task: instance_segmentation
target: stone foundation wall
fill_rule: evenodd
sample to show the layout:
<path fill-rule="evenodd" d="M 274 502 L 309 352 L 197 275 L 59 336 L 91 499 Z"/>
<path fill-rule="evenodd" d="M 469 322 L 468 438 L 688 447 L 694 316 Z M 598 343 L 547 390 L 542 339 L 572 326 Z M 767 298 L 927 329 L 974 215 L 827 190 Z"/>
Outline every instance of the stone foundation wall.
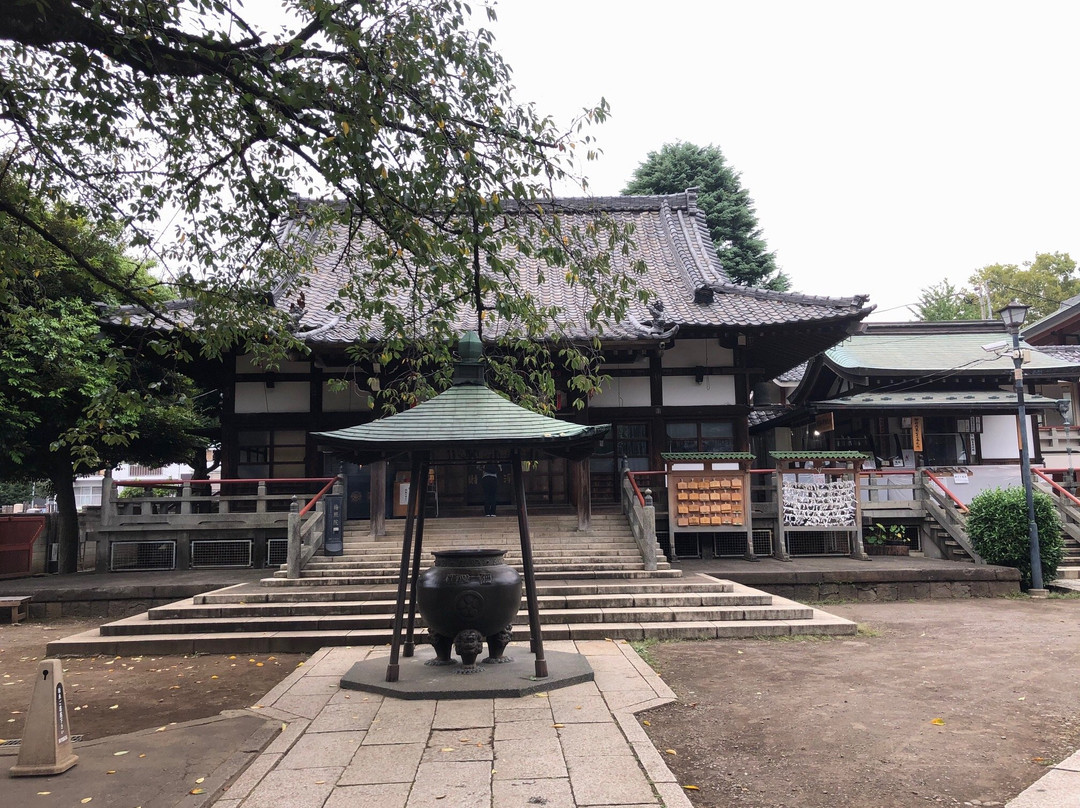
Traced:
<path fill-rule="evenodd" d="M 757 584 L 756 587 L 772 594 L 801 602 L 843 601 L 880 602 L 929 599 L 947 599 L 985 597 L 999 597 L 1020 594 L 1019 581 L 976 580 L 972 581 L 915 581 L 893 582 L 826 582 L 806 584 Z"/>

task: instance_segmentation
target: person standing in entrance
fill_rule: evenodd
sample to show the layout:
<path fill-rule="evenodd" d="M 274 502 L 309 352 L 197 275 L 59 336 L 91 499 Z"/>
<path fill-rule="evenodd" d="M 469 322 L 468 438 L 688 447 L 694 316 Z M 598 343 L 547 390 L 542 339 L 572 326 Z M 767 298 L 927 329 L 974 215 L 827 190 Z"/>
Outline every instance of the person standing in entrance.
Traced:
<path fill-rule="evenodd" d="M 496 509 L 498 494 L 498 483 L 501 466 L 497 463 L 493 462 L 489 462 L 484 466 L 481 481 L 484 499 L 484 515 L 490 517 L 496 516 Z"/>

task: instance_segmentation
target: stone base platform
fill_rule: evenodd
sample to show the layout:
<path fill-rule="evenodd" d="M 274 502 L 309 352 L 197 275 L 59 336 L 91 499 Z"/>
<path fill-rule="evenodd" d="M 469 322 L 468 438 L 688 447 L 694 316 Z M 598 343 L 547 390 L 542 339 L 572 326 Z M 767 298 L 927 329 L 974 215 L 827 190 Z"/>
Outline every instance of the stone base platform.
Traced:
<path fill-rule="evenodd" d="M 340 680 L 342 689 L 359 690 L 402 699 L 476 699 L 509 698 L 544 692 L 593 681 L 594 673 L 586 657 L 580 654 L 545 650 L 549 677 L 535 678 L 535 657 L 524 649 L 507 648 L 511 661 L 495 664 L 480 664 L 478 672 L 463 675 L 459 661 L 451 666 L 430 666 L 425 663 L 435 658 L 434 648 L 424 646 L 417 649 L 414 657 L 400 659 L 399 678 L 397 682 L 386 682 L 387 658 L 366 659 L 356 662 Z"/>

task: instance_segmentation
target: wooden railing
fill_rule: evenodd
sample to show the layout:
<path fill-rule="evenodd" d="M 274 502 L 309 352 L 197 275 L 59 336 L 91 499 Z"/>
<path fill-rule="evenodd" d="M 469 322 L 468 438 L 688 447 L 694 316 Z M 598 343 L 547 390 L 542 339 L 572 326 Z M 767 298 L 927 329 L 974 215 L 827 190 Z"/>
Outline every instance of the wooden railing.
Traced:
<path fill-rule="evenodd" d="M 1063 475 L 1068 473 L 1063 469 L 1042 469 L 1033 467 L 1032 470 L 1036 483 L 1041 482 L 1040 488 L 1047 491 L 1054 498 L 1061 520 L 1063 532 L 1074 542 L 1080 542 L 1080 499 L 1055 479 L 1053 475 Z"/>
<path fill-rule="evenodd" d="M 323 545 L 326 529 L 326 521 L 324 497 L 330 492 L 341 493 L 342 483 L 340 476 L 330 479 L 324 487 L 301 509 L 298 498 L 294 496 L 290 504 L 287 533 L 287 577 L 291 579 L 299 578 L 301 571 L 306 564 Z"/>
<path fill-rule="evenodd" d="M 130 524 L 141 522 L 157 524 L 168 520 L 161 517 L 209 514 L 263 514 L 288 512 L 294 496 L 299 498 L 302 508 L 315 498 L 315 491 L 332 483 L 335 478 L 265 478 L 259 479 L 185 480 L 133 480 L 113 481 L 106 478 L 101 509 L 102 525 L 108 527 L 119 523 Z M 123 488 L 144 490 L 144 496 L 120 497 L 116 492 Z M 152 493 L 156 489 L 165 489 L 176 493 L 165 496 Z"/>
<path fill-rule="evenodd" d="M 1049 426 L 1039 427 L 1038 434 L 1042 454 L 1064 454 L 1070 451 L 1080 451 L 1080 428 L 1062 426 Z"/>
<path fill-rule="evenodd" d="M 936 521 L 976 564 L 986 563 L 974 549 L 967 532 L 966 521 L 967 508 L 944 484 L 933 472 L 923 468 L 922 489 L 924 494 L 923 503 L 927 513 Z"/>
<path fill-rule="evenodd" d="M 653 502 L 651 489 L 647 488 L 643 492 L 638 483 L 638 479 L 659 475 L 662 480 L 666 473 L 662 471 L 645 471 L 633 472 L 625 470 L 622 477 L 621 495 L 622 509 L 629 522 L 646 570 L 656 570 L 662 553 L 657 539 L 655 509 Z"/>

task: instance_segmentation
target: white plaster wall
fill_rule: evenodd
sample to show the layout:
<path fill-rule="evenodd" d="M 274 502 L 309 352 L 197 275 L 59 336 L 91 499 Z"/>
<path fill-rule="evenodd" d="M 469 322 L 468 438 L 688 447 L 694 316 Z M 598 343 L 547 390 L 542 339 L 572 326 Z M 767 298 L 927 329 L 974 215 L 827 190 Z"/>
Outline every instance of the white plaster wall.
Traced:
<path fill-rule="evenodd" d="M 735 378 L 731 376 L 706 376 L 702 383 L 698 384 L 693 376 L 663 377 L 663 401 L 666 406 L 715 405 L 729 405 L 736 404 Z"/>
<path fill-rule="evenodd" d="M 651 405 L 650 382 L 649 377 L 631 377 L 629 378 L 614 378 L 604 385 L 600 392 L 592 397 L 589 403 L 589 407 L 638 407 Z"/>
<path fill-rule="evenodd" d="M 366 412 L 371 410 L 371 396 L 368 392 L 359 390 L 355 383 L 350 383 L 343 389 L 331 389 L 331 382 L 323 382 L 323 412 Z"/>
<path fill-rule="evenodd" d="M 663 365 L 668 368 L 675 367 L 717 366 L 729 367 L 733 365 L 733 351 L 719 345 L 716 340 L 703 339 L 701 340 L 678 340 L 674 346 L 663 353 Z"/>
<path fill-rule="evenodd" d="M 309 382 L 278 382 L 271 388 L 260 382 L 236 382 L 235 399 L 235 413 L 273 413 L 288 412 L 307 413 L 310 409 Z"/>
<path fill-rule="evenodd" d="M 1019 458 L 1019 449 L 1017 437 L 1016 416 L 1012 415 L 988 415 L 983 417 L 983 431 L 981 437 L 981 449 L 983 458 L 1002 459 Z M 1029 419 L 1027 423 L 1029 447 L 1033 446 Z"/>

